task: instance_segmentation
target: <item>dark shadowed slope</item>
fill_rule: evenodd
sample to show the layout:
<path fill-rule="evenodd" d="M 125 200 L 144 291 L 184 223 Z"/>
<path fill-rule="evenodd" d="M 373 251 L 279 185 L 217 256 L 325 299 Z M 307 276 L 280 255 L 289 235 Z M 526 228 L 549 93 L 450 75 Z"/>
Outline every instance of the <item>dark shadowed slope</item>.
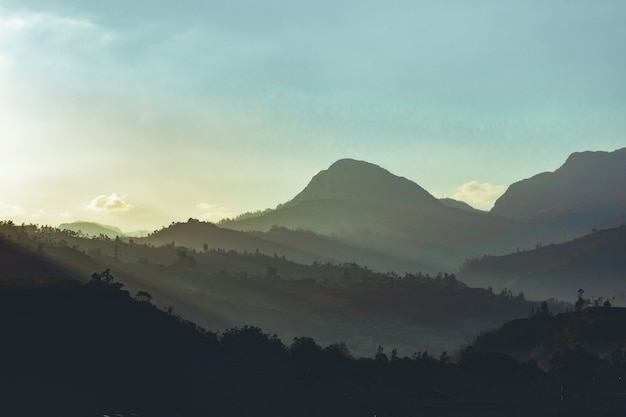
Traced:
<path fill-rule="evenodd" d="M 577 213 L 584 213 L 598 223 L 595 227 L 604 227 L 615 226 L 626 219 L 626 147 L 612 152 L 584 152 L 572 154 L 562 166 L 555 171 L 542 173 L 531 178 L 514 183 L 496 202 L 490 213 L 517 220 L 528 220 L 553 218 L 561 216 L 573 216 Z"/>
<path fill-rule="evenodd" d="M 605 297 L 617 296 L 617 302 L 621 305 L 626 304 L 625 294 L 626 288 L 626 225 L 615 228 L 598 231 L 564 244 L 542 246 L 533 250 L 523 251 L 504 256 L 493 256 L 469 261 L 459 273 L 461 279 L 471 285 L 485 286 L 490 285 L 497 289 L 504 287 L 523 292 L 528 296 L 534 299 L 553 297 L 574 300 L 578 289 L 582 287 L 588 296 Z"/>
<path fill-rule="evenodd" d="M 36 253 L 12 241 L 7 237 L 0 235 L 0 283 L 7 285 L 26 285 L 39 284 L 58 281 L 75 275 L 71 271 L 46 258 L 41 251 Z"/>

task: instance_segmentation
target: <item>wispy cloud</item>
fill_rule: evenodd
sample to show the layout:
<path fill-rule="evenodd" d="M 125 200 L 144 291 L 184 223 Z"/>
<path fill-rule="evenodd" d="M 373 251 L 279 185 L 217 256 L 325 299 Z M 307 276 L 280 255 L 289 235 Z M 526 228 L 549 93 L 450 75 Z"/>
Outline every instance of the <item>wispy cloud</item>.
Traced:
<path fill-rule="evenodd" d="M 492 185 L 486 182 L 481 183 L 474 180 L 475 181 L 470 181 L 458 187 L 456 192 L 453 196 L 454 199 L 466 202 L 472 206 L 481 209 L 490 209 L 498 198 L 504 193 L 506 187 L 501 185 Z"/>
<path fill-rule="evenodd" d="M 134 206 L 126 201 L 115 193 L 111 193 L 110 195 L 101 195 L 96 197 L 90 202 L 86 206 L 88 209 L 100 212 L 124 212 L 132 209 Z"/>
<path fill-rule="evenodd" d="M 197 204 L 197 209 L 202 212 L 201 217 L 207 220 L 212 221 L 218 221 L 227 217 L 231 217 L 235 214 L 232 211 L 222 206 L 215 205 L 210 203 L 204 202 Z"/>

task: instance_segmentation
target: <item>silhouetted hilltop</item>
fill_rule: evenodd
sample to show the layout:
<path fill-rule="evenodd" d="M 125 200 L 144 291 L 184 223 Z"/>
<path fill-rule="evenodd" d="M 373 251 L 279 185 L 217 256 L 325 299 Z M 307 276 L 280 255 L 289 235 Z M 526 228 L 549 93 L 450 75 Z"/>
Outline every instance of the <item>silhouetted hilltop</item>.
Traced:
<path fill-rule="evenodd" d="M 597 224 L 594 227 L 606 227 L 615 226 L 626 219 L 626 147 L 612 152 L 587 152 L 573 153 L 560 168 L 553 172 L 545 172 L 528 179 L 512 184 L 508 189 L 496 202 L 490 213 L 513 219 L 528 220 L 543 218 L 551 218 L 563 215 L 571 216 L 578 211 L 595 217 L 596 222 L 614 222 Z"/>
<path fill-rule="evenodd" d="M 378 166 L 367 162 L 350 159 L 343 159 L 334 163 L 326 170 L 322 171 L 315 175 L 305 189 L 290 201 L 284 204 L 283 207 L 294 206 L 307 201 L 333 200 L 358 202 L 362 204 L 404 207 L 416 205 L 425 205 L 438 206 L 439 202 L 423 188 L 406 178 L 397 176 Z"/>
<path fill-rule="evenodd" d="M 504 287 L 518 291 L 524 291 L 526 295 L 534 299 L 557 297 L 563 299 L 574 299 L 578 288 L 583 287 L 589 295 L 608 297 L 617 296 L 620 304 L 625 302 L 624 284 L 626 280 L 626 226 L 597 231 L 564 244 L 539 246 L 532 250 L 522 251 L 504 256 L 492 256 L 469 260 L 459 272 L 459 277 L 470 285 L 479 286 L 492 286 L 498 290 Z"/>

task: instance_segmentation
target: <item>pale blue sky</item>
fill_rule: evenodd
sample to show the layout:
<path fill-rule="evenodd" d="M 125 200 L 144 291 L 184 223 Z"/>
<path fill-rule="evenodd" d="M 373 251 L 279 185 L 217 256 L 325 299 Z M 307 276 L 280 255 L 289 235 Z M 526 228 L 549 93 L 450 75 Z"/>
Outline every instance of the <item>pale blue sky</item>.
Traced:
<path fill-rule="evenodd" d="M 626 146 L 626 3 L 622 1 L 314 1 L 125 1 L 0 0 L 0 205 L 0 217 L 54 224 L 79 218 L 117 225 L 124 229 L 153 228 L 190 217 L 216 221 L 223 216 L 275 206 L 295 196 L 315 173 L 343 157 L 367 160 L 414 181 L 435 195 L 461 198 L 485 210 L 511 182 L 559 167 L 572 151 L 612 150 Z"/>

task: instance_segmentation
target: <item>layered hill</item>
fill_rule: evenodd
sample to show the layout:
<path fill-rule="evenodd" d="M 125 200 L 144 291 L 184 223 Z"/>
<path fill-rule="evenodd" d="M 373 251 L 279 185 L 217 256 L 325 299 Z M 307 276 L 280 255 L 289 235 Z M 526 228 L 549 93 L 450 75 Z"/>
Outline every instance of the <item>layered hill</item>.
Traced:
<path fill-rule="evenodd" d="M 136 242 L 159 246 L 173 243 L 200 251 L 215 249 L 248 253 L 256 253 L 281 256 L 296 262 L 310 264 L 314 262 L 321 263 L 335 263 L 354 262 L 381 271 L 397 268 L 404 270 L 413 270 L 417 268 L 417 263 L 409 259 L 404 259 L 396 255 L 362 247 L 336 236 L 331 236 L 303 230 L 291 230 L 284 227 L 275 226 L 266 232 L 254 231 L 242 232 L 221 227 L 211 223 L 199 221 L 195 219 L 190 219 L 184 223 L 176 223 L 153 233 L 149 237 L 133 240 Z"/>
<path fill-rule="evenodd" d="M 517 291 L 523 291 L 528 296 L 535 299 L 554 297 L 575 300 L 577 288 L 583 288 L 589 296 L 616 297 L 621 306 L 626 303 L 625 293 L 626 285 L 626 225 L 620 227 L 597 231 L 569 242 L 538 247 L 532 250 L 522 251 L 503 256 L 491 256 L 468 261 L 458 274 L 460 278 L 471 285 L 482 286 L 491 286 L 498 290 L 504 287 Z"/>

